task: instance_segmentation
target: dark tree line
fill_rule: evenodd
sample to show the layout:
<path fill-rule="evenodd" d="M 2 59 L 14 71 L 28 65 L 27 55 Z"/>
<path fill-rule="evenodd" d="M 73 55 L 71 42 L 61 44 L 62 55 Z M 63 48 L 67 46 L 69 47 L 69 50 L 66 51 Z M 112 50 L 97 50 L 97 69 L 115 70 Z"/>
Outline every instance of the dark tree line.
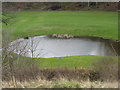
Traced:
<path fill-rule="evenodd" d="M 95 9 L 100 10 L 117 10 L 118 8 L 118 2 L 4 2 L 2 8 L 3 6 L 3 10 L 9 9 L 10 10 L 32 10 L 30 9 L 37 10 L 90 10 L 88 9 L 97 10 Z"/>

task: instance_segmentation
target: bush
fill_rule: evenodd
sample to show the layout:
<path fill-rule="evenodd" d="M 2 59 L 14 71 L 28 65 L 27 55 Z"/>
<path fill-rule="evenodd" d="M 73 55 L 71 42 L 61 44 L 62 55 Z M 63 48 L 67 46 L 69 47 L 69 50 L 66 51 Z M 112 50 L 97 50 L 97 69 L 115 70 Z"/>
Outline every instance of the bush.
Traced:
<path fill-rule="evenodd" d="M 84 69 L 69 69 L 65 68 L 51 69 L 41 69 L 33 66 L 32 68 L 29 68 L 29 66 L 27 67 L 15 68 L 15 72 L 14 75 L 16 79 L 16 80 L 21 81 L 25 81 L 34 80 L 38 79 L 38 78 L 42 80 L 53 81 L 60 80 L 61 78 L 65 79 L 69 81 L 74 81 L 72 80 L 79 81 L 85 81 L 89 79 L 92 81 L 98 80 L 99 78 L 99 74 L 96 72 L 92 70 Z M 7 81 L 11 80 L 11 77 L 10 79 L 9 74 L 7 75 L 8 72 L 4 72 L 3 77 L 4 75 L 3 80 Z M 29 60 L 28 61 L 29 63 Z"/>
<path fill-rule="evenodd" d="M 118 58 L 116 57 L 106 57 L 102 58 L 99 60 L 93 63 L 93 69 L 100 74 L 100 78 L 103 82 L 103 80 L 107 81 L 105 80 L 109 81 L 114 80 L 118 80 Z"/>

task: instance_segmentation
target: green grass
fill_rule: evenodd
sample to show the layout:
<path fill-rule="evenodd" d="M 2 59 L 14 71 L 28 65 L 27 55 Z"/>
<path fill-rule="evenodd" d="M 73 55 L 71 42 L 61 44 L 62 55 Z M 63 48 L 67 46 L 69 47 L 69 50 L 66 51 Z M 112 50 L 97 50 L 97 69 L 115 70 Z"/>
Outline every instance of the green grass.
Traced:
<path fill-rule="evenodd" d="M 8 25 L 7 27 L 13 31 L 13 36 L 15 36 L 15 38 L 23 37 L 28 36 L 44 35 L 56 33 L 66 33 L 71 34 L 77 36 L 95 36 L 109 38 L 114 39 L 118 39 L 118 23 L 117 12 L 93 11 L 21 11 L 23 12 L 17 12 L 16 15 L 16 17 L 11 21 L 15 21 L 13 23 Z"/>
<path fill-rule="evenodd" d="M 40 68 L 44 68 L 45 69 L 50 68 L 48 69 L 63 68 L 72 68 L 70 69 L 75 68 L 85 68 L 94 69 L 94 64 L 99 65 L 99 63 L 103 63 L 103 64 L 99 66 L 103 66 L 102 65 L 104 66 L 105 63 L 109 63 L 109 61 L 111 61 L 116 64 L 117 62 L 118 64 L 118 57 L 108 56 L 110 57 L 106 56 L 102 56 L 88 55 L 83 55 L 81 56 L 74 56 L 62 57 L 46 58 L 37 58 L 31 59 L 27 57 L 22 57 L 19 62 L 22 66 L 23 64 L 23 67 L 29 66 L 29 63 L 31 66 L 31 61 L 35 60 L 34 61 L 33 64 L 34 64 Z M 28 62 L 28 66 L 27 64 Z M 18 64 L 17 65 L 18 67 Z"/>
<path fill-rule="evenodd" d="M 92 66 L 93 62 L 94 62 L 100 59 L 102 57 L 98 56 L 94 56 L 90 55 L 92 56 L 88 55 L 85 55 L 81 56 L 76 56 L 64 57 L 50 58 L 43 58 L 39 59 L 38 63 L 40 68 L 78 68 L 82 67 L 87 68 L 92 68 Z"/>
<path fill-rule="evenodd" d="M 12 35 L 14 36 L 14 40 L 15 39 L 23 37 L 30 36 L 47 35 L 56 33 L 65 34 L 65 33 L 77 36 L 94 36 L 107 38 L 114 39 L 114 40 L 118 39 L 118 23 L 117 12 L 98 11 L 23 11 L 19 12 L 15 12 L 16 16 L 15 17 L 12 21 L 8 26 L 3 25 L 3 28 L 5 28 L 9 30 L 12 30 Z M 78 67 L 82 67 L 89 68 L 93 62 L 99 59 L 101 57 L 95 56 L 72 56 L 70 57 L 51 58 L 43 59 L 44 58 L 38 59 L 37 58 L 39 66 L 39 67 L 44 68 L 50 68 L 67 67 L 71 68 Z"/>

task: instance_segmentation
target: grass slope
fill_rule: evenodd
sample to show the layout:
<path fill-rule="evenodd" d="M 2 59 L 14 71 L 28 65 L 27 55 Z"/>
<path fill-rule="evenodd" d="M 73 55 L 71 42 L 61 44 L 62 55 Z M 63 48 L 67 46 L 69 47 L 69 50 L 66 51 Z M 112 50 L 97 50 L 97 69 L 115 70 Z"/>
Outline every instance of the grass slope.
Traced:
<path fill-rule="evenodd" d="M 108 38 L 114 39 L 118 39 L 118 29 L 117 22 L 118 24 L 117 12 L 113 12 L 97 11 L 21 11 L 23 12 L 18 12 L 17 11 L 16 16 L 13 21 L 16 21 L 9 25 L 8 26 L 9 28 L 13 30 L 13 35 L 18 38 L 21 37 L 29 36 L 42 35 L 57 33 L 66 33 L 79 36 L 96 36 Z"/>
<path fill-rule="evenodd" d="M 85 55 L 81 56 L 76 56 L 64 57 L 50 58 L 43 58 L 39 59 L 38 64 L 39 62 L 39 67 L 42 68 L 78 68 L 82 67 L 87 68 L 92 68 L 92 66 L 93 62 L 94 62 L 100 59 L 102 57 L 96 56 Z"/>

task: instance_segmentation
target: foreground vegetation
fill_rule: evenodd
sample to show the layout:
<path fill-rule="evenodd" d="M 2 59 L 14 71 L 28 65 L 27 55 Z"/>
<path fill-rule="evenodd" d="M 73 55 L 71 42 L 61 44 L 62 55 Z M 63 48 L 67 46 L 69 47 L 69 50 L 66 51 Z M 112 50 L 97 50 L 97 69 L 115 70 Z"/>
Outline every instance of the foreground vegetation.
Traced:
<path fill-rule="evenodd" d="M 17 87 L 15 88 L 118 88 L 118 82 L 104 82 L 96 81 L 92 82 L 88 80 L 86 81 L 82 81 L 80 82 L 76 81 L 72 80 L 74 81 L 69 81 L 65 79 L 63 79 L 56 81 L 52 81 L 42 80 L 38 78 L 37 80 L 26 82 L 28 81 L 21 82 L 17 81 Z M 14 88 L 13 83 L 11 81 L 7 82 L 4 81 L 2 87 L 5 88 L 9 88 L 7 87 L 11 88 Z"/>
<path fill-rule="evenodd" d="M 14 67 L 14 73 L 15 83 L 13 82 L 11 77 L 9 73 L 10 72 L 3 71 L 3 75 L 4 75 L 2 79 L 3 79 L 3 88 L 8 88 L 6 87 L 14 88 L 12 87 L 21 88 L 57 88 L 117 88 L 118 86 L 118 81 L 117 83 L 118 77 L 118 68 L 117 64 L 115 60 L 110 58 L 103 58 L 102 60 L 98 61 L 93 64 L 93 70 L 82 68 L 76 69 L 78 68 L 72 69 L 68 68 L 64 68 L 46 69 L 42 69 L 38 68 L 36 64 L 33 62 L 29 60 L 25 64 L 25 61 L 21 62 L 15 69 Z"/>

